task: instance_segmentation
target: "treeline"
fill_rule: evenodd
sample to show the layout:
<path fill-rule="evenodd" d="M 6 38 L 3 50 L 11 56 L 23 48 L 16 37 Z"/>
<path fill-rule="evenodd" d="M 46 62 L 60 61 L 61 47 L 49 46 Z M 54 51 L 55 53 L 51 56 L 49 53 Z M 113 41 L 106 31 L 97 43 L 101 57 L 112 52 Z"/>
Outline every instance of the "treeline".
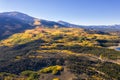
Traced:
<path fill-rule="evenodd" d="M 88 54 L 92 54 L 99 57 L 101 56 L 105 58 L 112 59 L 120 59 L 119 55 L 120 57 L 120 52 L 118 51 L 112 50 L 114 49 L 110 49 L 95 47 L 91 47 L 76 45 L 66 46 L 62 45 L 59 45 L 53 49 L 64 50 L 68 50 L 73 52 L 74 54 L 74 52 L 77 53 Z"/>
<path fill-rule="evenodd" d="M 100 46 L 104 47 L 117 46 L 119 45 L 120 41 L 119 39 L 112 39 L 114 40 L 110 39 L 112 40 L 97 40 L 97 42 L 98 42 Z"/>
<path fill-rule="evenodd" d="M 90 80 L 119 80 L 120 78 L 119 71 L 120 73 L 120 65 L 115 64 L 110 62 L 102 62 L 98 60 L 96 61 L 92 61 L 85 57 L 80 57 L 72 56 L 68 58 L 68 65 L 67 65 L 71 72 L 75 74 L 76 74 L 78 79 L 74 79 L 77 80 L 81 80 L 85 79 Z M 84 76 L 84 77 L 82 76 L 83 74 Z"/>
<path fill-rule="evenodd" d="M 5 65 L 5 64 L 1 66 L 0 67 L 0 72 L 5 72 L 9 73 L 18 74 L 22 72 L 22 71 L 29 70 L 36 71 L 48 66 L 59 65 L 64 65 L 64 59 L 62 58 L 45 58 L 39 59 L 33 58 L 35 59 L 26 58 L 28 59 L 25 59 L 17 61 L 11 62 Z"/>

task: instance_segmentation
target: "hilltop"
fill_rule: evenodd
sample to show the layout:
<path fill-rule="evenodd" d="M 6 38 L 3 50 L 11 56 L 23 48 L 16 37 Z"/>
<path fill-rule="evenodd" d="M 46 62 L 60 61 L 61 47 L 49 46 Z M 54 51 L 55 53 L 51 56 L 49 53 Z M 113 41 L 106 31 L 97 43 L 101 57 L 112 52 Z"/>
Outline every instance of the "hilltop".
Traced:
<path fill-rule="evenodd" d="M 37 26 L 48 27 L 57 27 L 55 26 L 60 27 L 68 27 L 66 26 L 53 21 L 49 21 L 41 19 L 35 18 L 23 13 L 19 12 L 3 12 L 5 13 L 0 13 L 0 39 L 4 39 L 10 36 L 15 33 L 18 33 L 23 32 L 28 29 L 33 29 Z"/>

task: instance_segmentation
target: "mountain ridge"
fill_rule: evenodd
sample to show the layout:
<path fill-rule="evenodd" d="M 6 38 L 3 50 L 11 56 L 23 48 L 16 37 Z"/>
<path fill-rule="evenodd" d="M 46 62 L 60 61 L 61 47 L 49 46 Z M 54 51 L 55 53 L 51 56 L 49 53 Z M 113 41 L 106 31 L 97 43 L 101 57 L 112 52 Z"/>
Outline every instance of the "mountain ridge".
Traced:
<path fill-rule="evenodd" d="M 19 12 L 2 12 L 4 13 L 0 13 L 0 39 L 4 39 L 15 33 L 23 32 L 24 31 L 28 29 L 32 29 L 36 27 L 36 26 L 41 27 L 41 26 L 44 27 L 49 27 L 53 28 L 54 26 L 63 27 L 67 27 L 63 25 L 53 21 L 49 21 L 36 18 L 30 16 L 26 14 Z"/>
<path fill-rule="evenodd" d="M 0 13 L 0 29 L 1 27 L 0 32 L 0 39 L 2 39 L 6 38 L 11 35 L 15 33 L 23 32 L 24 30 L 31 29 L 35 28 L 36 26 L 39 27 L 48 27 L 52 28 L 59 27 L 63 27 L 70 28 L 68 27 L 75 28 L 81 28 L 89 30 L 94 30 L 100 32 L 98 31 L 102 32 L 100 31 L 105 32 L 118 32 L 115 34 L 120 34 L 120 25 L 113 25 L 105 26 L 107 25 L 90 26 L 78 25 L 67 22 L 60 20 L 62 21 L 52 21 L 36 18 L 35 18 L 23 13 L 15 11 L 11 12 L 6 12 Z"/>
<path fill-rule="evenodd" d="M 113 31 L 111 30 L 115 31 L 119 31 L 120 29 L 120 25 L 86 25 L 88 26 L 84 25 L 78 25 L 67 22 L 63 21 L 58 21 L 58 23 L 68 26 L 76 28 L 80 28 L 89 29 L 102 31 L 103 29 L 103 32 L 105 28 L 106 29 L 109 31 Z"/>

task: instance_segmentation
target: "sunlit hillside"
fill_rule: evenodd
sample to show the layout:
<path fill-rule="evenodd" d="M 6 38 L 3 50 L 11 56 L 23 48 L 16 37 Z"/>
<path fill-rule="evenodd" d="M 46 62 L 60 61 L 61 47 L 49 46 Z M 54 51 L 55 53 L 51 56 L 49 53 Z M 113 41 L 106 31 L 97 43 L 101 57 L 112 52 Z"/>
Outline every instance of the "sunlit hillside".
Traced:
<path fill-rule="evenodd" d="M 120 0 L 0 0 L 0 80 L 120 80 L 120 8 Z"/>
<path fill-rule="evenodd" d="M 120 57 L 120 52 L 113 49 L 108 49 L 108 47 L 112 46 L 116 46 L 119 44 L 120 38 L 119 36 L 110 34 L 99 34 L 95 32 L 94 33 L 90 33 L 90 31 L 79 28 L 60 28 L 56 27 L 52 28 L 36 27 L 35 29 L 31 29 L 27 30 L 22 33 L 18 33 L 13 35 L 6 39 L 0 41 L 0 73 L 0 79 L 7 80 L 42 80 L 40 79 L 46 80 L 50 79 L 51 80 L 68 80 L 72 78 L 72 79 L 77 80 L 81 79 L 94 80 L 108 80 L 112 78 L 112 80 L 118 80 L 120 79 L 119 75 L 120 69 L 119 63 Z"/>
<path fill-rule="evenodd" d="M 90 34 L 86 31 L 84 29 L 76 28 L 48 28 L 38 27 L 34 29 L 27 30 L 23 33 L 18 33 L 11 36 L 8 39 L 2 40 L 1 39 L 0 46 L 12 46 L 16 45 L 23 44 L 36 40 L 40 39 L 46 42 L 47 43 L 51 43 L 53 45 L 67 45 L 71 46 L 72 45 L 77 45 L 75 44 L 82 46 L 98 47 L 103 47 L 100 44 L 100 42 L 104 41 L 102 42 L 106 41 L 106 43 L 111 43 L 109 44 L 108 45 L 112 44 L 110 45 L 115 45 L 116 42 L 120 40 L 120 37 L 118 36 L 116 36 L 108 34 L 100 34 L 94 33 Z"/>

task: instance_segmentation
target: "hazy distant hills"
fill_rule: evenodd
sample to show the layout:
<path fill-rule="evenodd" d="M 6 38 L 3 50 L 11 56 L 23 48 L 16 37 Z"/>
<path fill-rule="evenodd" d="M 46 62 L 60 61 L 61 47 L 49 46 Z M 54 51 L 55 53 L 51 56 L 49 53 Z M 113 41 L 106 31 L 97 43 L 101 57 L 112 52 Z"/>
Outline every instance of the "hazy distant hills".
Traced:
<path fill-rule="evenodd" d="M 55 27 L 68 27 L 81 28 L 93 30 L 102 31 L 120 31 L 120 25 L 104 26 L 105 25 L 101 26 L 88 26 L 78 25 L 70 23 L 63 21 L 57 21 L 59 22 L 45 20 L 32 17 L 26 14 L 19 12 L 3 12 L 5 13 L 0 13 L 0 39 L 5 38 L 15 33 L 23 32 L 24 30 L 34 28 L 37 26 L 48 27 L 52 28 Z"/>
<path fill-rule="evenodd" d="M 120 31 L 120 25 L 93 25 L 89 26 L 81 25 L 72 24 L 64 21 L 59 21 L 57 22 L 63 25 L 65 25 L 70 27 L 81 28 L 93 30 L 104 31 Z"/>

